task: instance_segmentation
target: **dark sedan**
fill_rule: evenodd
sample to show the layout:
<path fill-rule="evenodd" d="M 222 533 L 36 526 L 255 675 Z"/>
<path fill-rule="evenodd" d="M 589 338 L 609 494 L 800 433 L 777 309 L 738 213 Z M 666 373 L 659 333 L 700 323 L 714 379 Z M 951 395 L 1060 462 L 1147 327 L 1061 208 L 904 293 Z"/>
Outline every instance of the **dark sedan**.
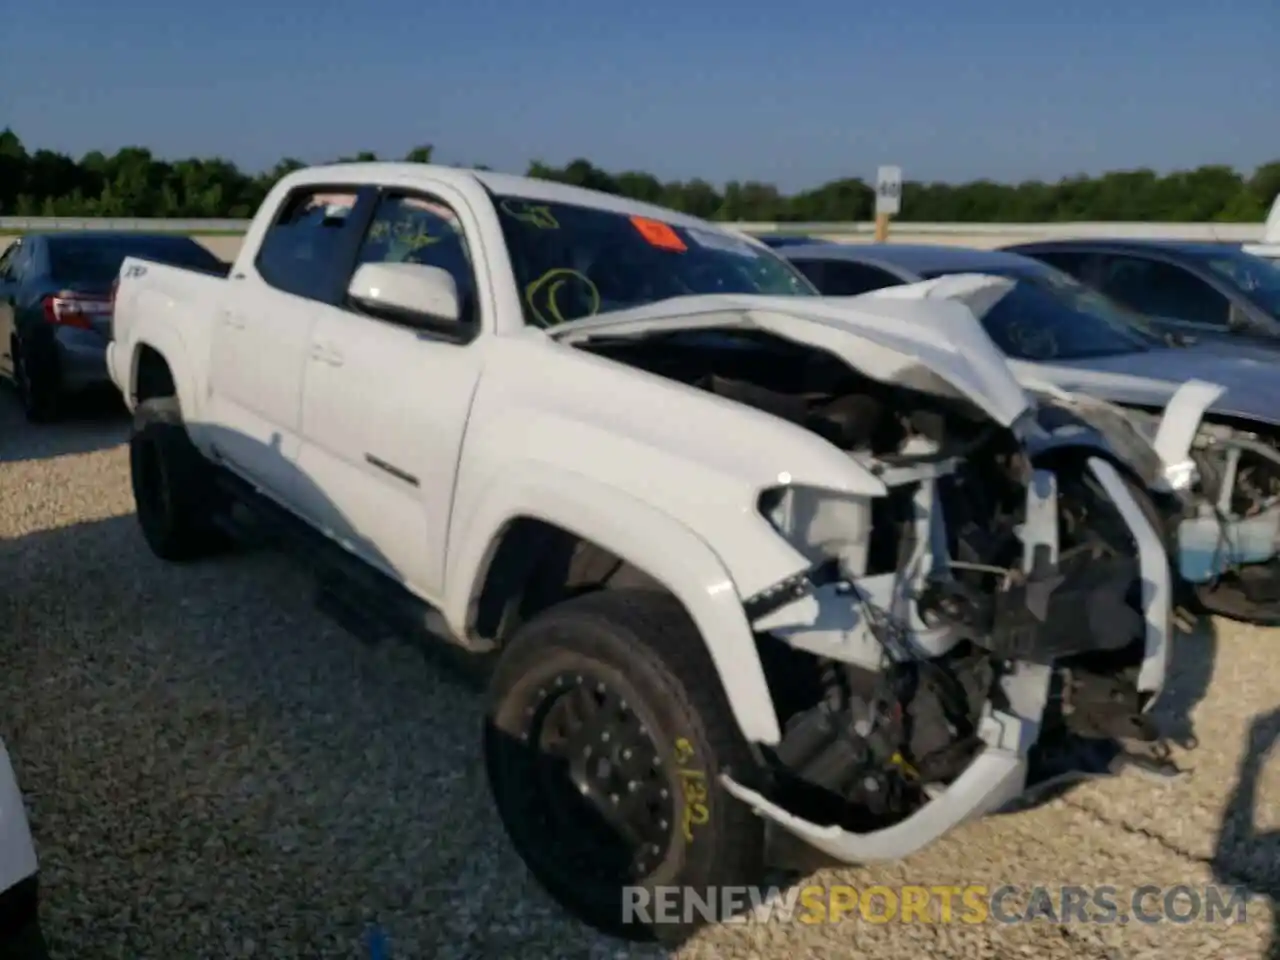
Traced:
<path fill-rule="evenodd" d="M 27 419 L 35 423 L 55 419 L 66 396 L 110 384 L 104 360 L 110 333 L 113 286 L 123 260 L 129 256 L 216 273 L 226 273 L 226 265 L 197 241 L 183 235 L 85 231 L 27 234 L 17 239 L 0 256 L 0 376 L 14 382 Z"/>
<path fill-rule="evenodd" d="M 1200 339 L 1243 338 L 1274 347 L 1280 346 L 1280 267 L 1243 251 L 1237 244 L 1148 240 L 1060 240 L 1019 244 L 1003 248 L 1009 252 L 1031 257 L 1061 269 L 1125 306 L 1149 317 L 1162 330 Z"/>

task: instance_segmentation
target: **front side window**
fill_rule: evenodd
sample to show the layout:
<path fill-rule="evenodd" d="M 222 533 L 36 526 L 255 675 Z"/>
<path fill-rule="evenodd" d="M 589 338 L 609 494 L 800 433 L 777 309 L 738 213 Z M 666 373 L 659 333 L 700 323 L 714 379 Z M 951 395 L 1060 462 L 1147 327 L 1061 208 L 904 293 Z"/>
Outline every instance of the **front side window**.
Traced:
<path fill-rule="evenodd" d="M 1165 261 L 1126 255 L 1109 256 L 1104 258 L 1099 284 L 1101 291 L 1127 307 L 1150 316 L 1223 327 L 1227 326 L 1230 309 L 1228 298 L 1210 284 L 1183 267 Z"/>
<path fill-rule="evenodd" d="M 602 209 L 509 196 L 494 197 L 519 290 L 526 324 L 544 328 L 606 312 L 637 307 L 677 297 L 704 294 L 746 294 L 776 296 L 812 296 L 817 293 L 803 275 L 770 250 L 714 227 L 692 228 Z"/>
<path fill-rule="evenodd" d="M 459 218 L 447 204 L 425 196 L 405 194 L 388 194 L 381 198 L 357 255 L 357 265 L 367 263 L 414 263 L 443 269 L 453 277 L 458 293 L 463 323 L 474 320 L 475 302 L 475 282 L 471 256 Z"/>

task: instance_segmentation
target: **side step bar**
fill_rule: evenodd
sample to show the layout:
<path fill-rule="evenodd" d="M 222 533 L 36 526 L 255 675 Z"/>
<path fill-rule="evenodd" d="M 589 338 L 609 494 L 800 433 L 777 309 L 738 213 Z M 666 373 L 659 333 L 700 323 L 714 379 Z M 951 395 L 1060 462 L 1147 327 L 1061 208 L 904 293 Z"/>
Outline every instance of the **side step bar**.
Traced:
<path fill-rule="evenodd" d="M 230 508 L 217 519 L 226 534 L 240 541 L 283 549 L 304 565 L 316 579 L 316 607 L 364 643 L 373 644 L 395 637 L 413 641 L 443 666 L 473 683 L 481 679 L 488 667 L 488 650 L 476 648 L 454 636 L 437 610 L 382 573 L 351 554 L 239 478 L 224 472 L 218 483 L 230 499 Z"/>

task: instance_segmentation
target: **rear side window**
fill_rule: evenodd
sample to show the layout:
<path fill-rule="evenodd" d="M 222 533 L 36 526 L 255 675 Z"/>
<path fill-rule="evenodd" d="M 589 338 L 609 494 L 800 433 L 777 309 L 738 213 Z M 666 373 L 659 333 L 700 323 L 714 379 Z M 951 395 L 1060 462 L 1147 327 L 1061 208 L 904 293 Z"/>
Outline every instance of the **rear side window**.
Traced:
<path fill-rule="evenodd" d="M 1079 279 L 1084 280 L 1090 255 L 1082 252 L 1052 250 L 1043 252 L 1037 251 L 1026 255 L 1054 267 Z"/>
<path fill-rule="evenodd" d="M 115 279 L 124 260 L 132 256 L 170 265 L 203 270 L 219 270 L 221 261 L 196 241 L 182 236 L 166 237 L 121 235 L 106 237 L 55 237 L 48 241 L 49 277 L 56 283 L 107 286 Z"/>
<path fill-rule="evenodd" d="M 265 282 L 282 291 L 322 302 L 334 302 L 349 263 L 344 262 L 353 247 L 353 214 L 358 198 L 355 190 L 310 187 L 297 191 L 289 196 L 264 236 L 255 264 Z"/>
<path fill-rule="evenodd" d="M 808 279 L 820 293 L 824 293 L 825 261 L 804 259 L 806 260 L 791 260 L 792 265 Z"/>
<path fill-rule="evenodd" d="M 901 285 L 902 281 L 890 273 L 880 268 L 860 263 L 840 261 L 827 261 L 823 267 L 821 283 L 818 287 L 824 296 L 854 296 L 891 286 Z"/>
<path fill-rule="evenodd" d="M 32 243 L 15 242 L 0 257 L 0 282 L 9 283 L 17 283 L 23 279 L 30 261 L 30 251 Z"/>

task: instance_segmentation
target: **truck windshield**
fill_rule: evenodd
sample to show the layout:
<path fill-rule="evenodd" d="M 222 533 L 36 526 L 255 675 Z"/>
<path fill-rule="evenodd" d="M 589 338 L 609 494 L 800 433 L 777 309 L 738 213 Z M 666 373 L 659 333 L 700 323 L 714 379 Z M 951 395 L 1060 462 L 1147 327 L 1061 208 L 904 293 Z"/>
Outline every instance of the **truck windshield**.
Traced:
<path fill-rule="evenodd" d="M 799 272 L 773 252 L 714 227 L 693 228 L 602 209 L 509 196 L 494 197 L 519 290 L 526 324 L 544 328 L 610 311 L 640 306 L 676 297 L 700 294 L 754 294 L 774 296 L 814 296 L 817 292 Z"/>
<path fill-rule="evenodd" d="M 1140 352 L 1167 345 L 1130 313 L 1063 272 L 1050 267 L 1014 268 L 1000 266 L 993 269 L 983 267 L 981 273 L 1007 277 L 1015 281 L 1015 286 L 980 319 L 983 327 L 1000 350 L 1012 358 L 1040 362 L 1076 360 Z M 961 271 L 926 271 L 925 280 Z"/>

